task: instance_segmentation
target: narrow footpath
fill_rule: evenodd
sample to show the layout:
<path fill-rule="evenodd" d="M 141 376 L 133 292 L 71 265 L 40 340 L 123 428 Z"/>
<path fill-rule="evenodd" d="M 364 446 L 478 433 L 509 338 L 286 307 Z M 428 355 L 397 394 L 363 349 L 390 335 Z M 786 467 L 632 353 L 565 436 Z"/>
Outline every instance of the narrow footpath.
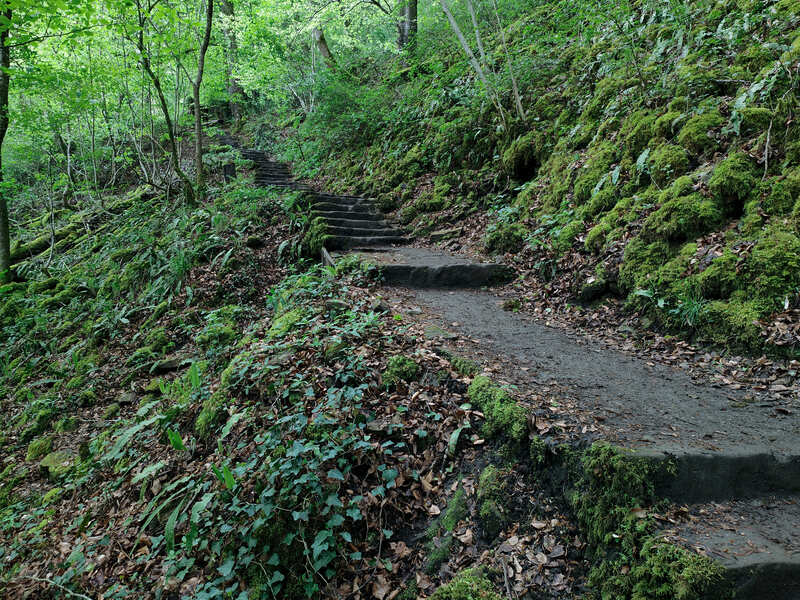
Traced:
<path fill-rule="evenodd" d="M 289 168 L 256 151 L 244 151 L 244 155 L 256 163 L 256 183 L 304 190 L 310 194 L 315 213 L 327 221 L 332 259 L 354 252 L 383 269 L 386 297 L 396 311 L 428 326 L 436 343 L 479 361 L 512 388 L 537 418 L 547 413 L 549 421 L 575 422 L 576 437 L 607 440 L 656 461 L 671 459 L 678 469 L 673 478 L 660 484 L 659 494 L 682 508 L 683 519 L 662 535 L 721 562 L 738 588 L 736 598 L 798 600 L 800 592 L 800 410 L 777 411 L 769 402 L 750 403 L 747 391 L 694 382 L 689 372 L 596 347 L 590 338 L 543 325 L 530 318 L 502 310 L 501 301 L 484 288 L 510 280 L 514 272 L 503 265 L 479 262 L 453 254 L 403 246 L 409 240 L 369 199 L 322 194 L 292 180 Z"/>

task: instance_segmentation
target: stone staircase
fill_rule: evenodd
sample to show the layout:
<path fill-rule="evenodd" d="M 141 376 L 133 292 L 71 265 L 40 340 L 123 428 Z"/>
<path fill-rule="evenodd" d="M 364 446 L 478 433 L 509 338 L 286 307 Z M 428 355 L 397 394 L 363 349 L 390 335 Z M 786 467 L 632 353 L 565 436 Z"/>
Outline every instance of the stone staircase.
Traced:
<path fill-rule="evenodd" d="M 328 236 L 323 254 L 330 262 L 340 255 L 357 252 L 363 259 L 380 267 L 386 283 L 398 286 L 421 288 L 464 288 L 488 286 L 507 282 L 516 275 L 513 270 L 500 264 L 478 262 L 472 259 L 439 251 L 405 247 L 411 240 L 381 212 L 372 199 L 319 192 L 302 183 L 295 181 L 288 166 L 270 159 L 266 152 L 246 149 L 241 151 L 243 156 L 255 163 L 255 181 L 257 185 L 282 187 L 305 192 L 310 197 L 313 216 L 324 218 Z"/>

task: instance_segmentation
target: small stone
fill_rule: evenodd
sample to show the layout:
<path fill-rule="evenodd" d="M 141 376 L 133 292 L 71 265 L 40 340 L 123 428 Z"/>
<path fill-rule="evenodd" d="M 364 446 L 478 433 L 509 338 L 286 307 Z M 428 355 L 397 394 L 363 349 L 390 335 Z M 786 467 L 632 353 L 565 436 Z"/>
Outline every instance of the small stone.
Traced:
<path fill-rule="evenodd" d="M 136 403 L 137 398 L 135 393 L 131 391 L 125 391 L 118 397 L 117 402 L 120 405 L 130 405 Z"/>
<path fill-rule="evenodd" d="M 116 403 L 112 403 L 112 404 L 108 406 L 104 412 L 103 417 L 104 419 L 108 419 L 112 418 L 118 414 L 120 410 L 120 404 Z"/>
<path fill-rule="evenodd" d="M 165 373 L 179 369 L 183 364 L 189 360 L 188 357 L 176 355 L 174 356 L 168 357 L 158 362 L 155 366 L 154 370 L 159 373 Z"/>
<path fill-rule="evenodd" d="M 338 300 L 332 299 L 325 302 L 325 309 L 329 312 L 334 314 L 338 314 L 347 311 L 350 307 L 349 303 Z"/>
<path fill-rule="evenodd" d="M 245 244 L 248 248 L 255 249 L 261 248 L 265 246 L 265 243 L 263 239 L 257 236 L 249 236 L 246 241 Z"/>
<path fill-rule="evenodd" d="M 453 238 L 459 236 L 463 234 L 463 228 L 461 227 L 455 228 L 443 229 L 435 231 L 430 234 L 430 240 L 433 242 L 441 241 L 446 239 Z"/>
<path fill-rule="evenodd" d="M 46 455 L 39 464 L 41 471 L 44 476 L 48 476 L 52 480 L 56 480 L 62 477 L 68 472 L 71 467 L 73 462 L 73 458 L 71 454 L 65 451 L 56 451 Z"/>

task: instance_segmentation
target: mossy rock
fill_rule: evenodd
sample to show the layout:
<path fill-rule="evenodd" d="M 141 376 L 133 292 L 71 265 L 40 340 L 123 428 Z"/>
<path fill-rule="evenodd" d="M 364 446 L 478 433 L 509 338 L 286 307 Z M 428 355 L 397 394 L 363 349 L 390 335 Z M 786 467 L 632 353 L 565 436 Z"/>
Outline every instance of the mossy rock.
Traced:
<path fill-rule="evenodd" d="M 409 382 L 413 381 L 419 376 L 420 368 L 419 364 L 409 357 L 399 355 L 389 358 L 386 369 L 382 373 L 382 381 L 385 386 L 390 387 L 394 387 L 401 382 Z"/>
<path fill-rule="evenodd" d="M 706 305 L 704 313 L 704 320 L 699 329 L 700 338 L 730 349 L 756 351 L 763 346 L 763 340 L 758 322 L 760 315 L 760 309 L 757 303 L 739 299 L 732 299 L 728 301 L 712 301 Z"/>
<path fill-rule="evenodd" d="M 709 188 L 715 199 L 719 202 L 726 214 L 733 215 L 740 214 L 744 202 L 757 187 L 757 181 L 755 177 L 755 168 L 752 162 L 746 154 L 738 152 L 732 154 L 723 160 L 715 167 L 708 184 Z"/>
<path fill-rule="evenodd" d="M 44 436 L 30 442 L 27 449 L 26 456 L 26 461 L 33 461 L 39 459 L 52 451 L 53 443 L 54 439 L 50 436 Z"/>
<path fill-rule="evenodd" d="M 643 239 L 650 241 L 661 239 L 673 242 L 693 239 L 720 226 L 722 219 L 722 212 L 716 202 L 696 193 L 672 199 L 663 204 L 659 209 L 650 214 L 644 223 L 641 234 Z"/>
<path fill-rule="evenodd" d="M 267 333 L 267 338 L 272 339 L 279 338 L 284 336 L 291 331 L 292 328 L 303 319 L 304 315 L 303 311 L 299 308 L 294 308 L 296 309 L 289 310 L 276 317 L 272 323 Z"/>
<path fill-rule="evenodd" d="M 655 133 L 655 125 L 658 117 L 649 110 L 639 110 L 631 114 L 625 121 L 620 133 L 624 136 L 623 142 L 627 153 L 630 157 L 635 158 L 647 147 L 649 142 Z"/>
<path fill-rule="evenodd" d="M 558 231 L 552 238 L 552 246 L 556 253 L 563 254 L 571 248 L 578 235 L 583 232 L 585 227 L 583 221 L 579 219 L 571 221 L 561 228 Z"/>
<path fill-rule="evenodd" d="M 712 135 L 714 131 L 719 129 L 724 124 L 725 120 L 717 109 L 692 116 L 684 125 L 678 135 L 677 142 L 697 156 L 718 146 L 718 142 Z"/>
<path fill-rule="evenodd" d="M 784 177 L 776 178 L 772 181 L 769 191 L 762 203 L 764 210 L 771 215 L 783 215 L 791 212 L 794 205 L 800 198 L 800 168 L 795 168 L 787 173 Z"/>
<path fill-rule="evenodd" d="M 60 433 L 73 431 L 77 429 L 79 424 L 77 418 L 73 416 L 61 418 L 55 425 L 55 431 Z"/>
<path fill-rule="evenodd" d="M 531 131 L 514 140 L 511 144 L 502 154 L 502 164 L 505 171 L 512 177 L 519 180 L 531 179 L 535 175 L 543 161 L 545 146 L 544 136 L 536 131 Z"/>
<path fill-rule="evenodd" d="M 466 500 L 466 493 L 460 485 L 448 503 L 447 507 L 440 520 L 441 526 L 447 532 L 452 534 L 459 522 L 466 518 L 469 513 Z"/>
<path fill-rule="evenodd" d="M 519 445 L 527 437 L 528 429 L 528 412 L 524 407 L 516 403 L 507 392 L 498 386 L 487 377 L 478 375 L 473 381 L 468 390 L 468 398 L 484 413 L 485 421 L 482 431 L 487 438 L 504 437 L 508 439 L 512 445 Z"/>
<path fill-rule="evenodd" d="M 701 292 L 706 299 L 721 299 L 728 298 L 742 283 L 742 278 L 736 269 L 739 262 L 739 257 L 727 248 L 721 256 L 716 257 L 697 277 Z"/>
<path fill-rule="evenodd" d="M 426 572 L 431 575 L 435 575 L 443 564 L 447 562 L 452 554 L 454 541 L 452 534 L 448 533 L 441 537 L 431 540 L 429 547 L 429 552 L 425 567 Z"/>
<path fill-rule="evenodd" d="M 431 600 L 504 600 L 502 596 L 495 592 L 494 587 L 490 581 L 486 578 L 480 570 L 476 569 L 468 569 L 457 574 L 449 583 L 438 588 L 431 597 Z"/>
<path fill-rule="evenodd" d="M 738 111 L 740 120 L 739 129 L 740 136 L 748 136 L 765 132 L 769 128 L 769 124 L 775 117 L 775 113 L 769 109 L 762 107 L 744 107 Z"/>
<path fill-rule="evenodd" d="M 488 232 L 484 240 L 484 246 L 487 251 L 492 254 L 507 253 L 505 252 L 515 253 L 520 251 L 524 246 L 528 231 L 524 226 L 518 223 L 510 224 L 499 224 Z"/>
<path fill-rule="evenodd" d="M 619 275 L 619 282 L 624 291 L 631 292 L 641 289 L 652 289 L 656 284 L 655 275 L 661 266 L 671 259 L 674 253 L 670 248 L 668 243 L 662 240 L 649 243 L 641 238 L 635 238 L 626 245 L 622 264 Z"/>
<path fill-rule="evenodd" d="M 56 451 L 50 453 L 41 460 L 39 464 L 42 473 L 54 481 L 60 479 L 69 472 L 74 462 L 74 458 L 69 452 L 63 451 Z"/>
<path fill-rule="evenodd" d="M 662 187 L 677 177 L 683 174 L 687 171 L 689 164 L 689 159 L 684 149 L 679 146 L 665 142 L 661 144 L 650 154 L 648 163 L 651 177 L 656 184 Z"/>
<path fill-rule="evenodd" d="M 577 176 L 574 187 L 575 200 L 577 204 L 583 204 L 590 199 L 600 181 L 609 174 L 618 156 L 618 148 L 610 142 L 605 141 L 587 149 L 588 160 Z M 607 177 L 607 184 L 611 183 Z"/>
<path fill-rule="evenodd" d="M 757 242 L 742 269 L 751 282 L 751 287 L 763 301 L 765 311 L 782 309 L 786 297 L 793 298 L 800 287 L 800 238 L 792 233 L 774 228 Z"/>
<path fill-rule="evenodd" d="M 225 407 L 227 403 L 227 397 L 218 389 L 213 395 L 204 402 L 202 408 L 195 421 L 195 430 L 200 438 L 206 438 L 216 425 L 217 426 L 228 413 Z"/>
<path fill-rule="evenodd" d="M 108 405 L 104 411 L 103 415 L 103 419 L 110 419 L 118 415 L 121 407 L 119 403 L 113 403 Z"/>
<path fill-rule="evenodd" d="M 686 120 L 687 116 L 684 112 L 671 110 L 660 116 L 655 120 L 653 128 L 654 136 L 659 138 L 670 139 L 679 131 L 682 123 Z"/>

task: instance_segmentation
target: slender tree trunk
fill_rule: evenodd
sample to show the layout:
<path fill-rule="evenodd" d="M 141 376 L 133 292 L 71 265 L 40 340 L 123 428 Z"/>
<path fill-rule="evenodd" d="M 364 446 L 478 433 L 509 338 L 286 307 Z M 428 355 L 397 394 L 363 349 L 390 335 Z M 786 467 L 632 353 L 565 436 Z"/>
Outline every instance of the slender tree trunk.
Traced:
<path fill-rule="evenodd" d="M 516 78 L 514 74 L 512 62 L 503 27 L 500 18 L 498 7 L 496 0 L 492 0 L 494 10 L 498 27 L 500 34 L 509 73 L 510 76 L 517 114 L 523 121 L 527 119 L 522 103 Z"/>
<path fill-rule="evenodd" d="M 3 182 L 2 153 L 3 142 L 9 126 L 9 106 L 8 101 L 9 97 L 10 77 L 9 71 L 10 65 L 10 49 L 7 45 L 12 15 L 12 11 L 8 9 L 2 14 L 6 23 L 0 30 L 0 184 Z M 9 220 L 7 200 L 3 188 L 0 186 L 0 282 L 10 281 L 13 276 L 11 268 Z"/>
<path fill-rule="evenodd" d="M 141 64 L 146 73 L 152 82 L 158 97 L 167 128 L 170 141 L 173 165 L 175 172 L 184 183 L 184 192 L 187 202 L 192 203 L 196 200 L 192 182 L 185 172 L 181 169 L 177 143 L 175 132 L 166 99 L 163 92 L 159 78 L 152 69 L 149 56 L 144 44 L 144 16 L 141 11 L 141 3 L 137 0 L 137 5 L 139 17 L 139 27 L 137 41 Z"/>
<path fill-rule="evenodd" d="M 474 6 L 471 0 L 467 0 L 467 5 L 471 18 L 477 46 L 483 66 L 486 67 L 488 63 L 485 51 L 483 45 L 478 22 Z"/>
<path fill-rule="evenodd" d="M 401 8 L 402 20 L 398 24 L 398 48 L 402 50 L 407 47 L 413 51 L 414 42 L 418 31 L 418 0 L 401 0 Z"/>
<path fill-rule="evenodd" d="M 196 164 L 196 182 L 197 200 L 204 201 L 206 191 L 205 170 L 203 162 L 203 155 L 202 122 L 200 102 L 200 92 L 204 71 L 206 54 L 210 43 L 213 15 L 214 0 L 207 0 L 205 31 L 198 58 L 197 75 L 193 83 L 194 112 L 195 120 L 195 142 Z"/>
<path fill-rule="evenodd" d="M 334 68 L 336 64 L 328 45 L 327 41 L 322 30 L 315 27 L 312 31 L 313 38 L 318 51 L 322 56 L 329 68 Z"/>
<path fill-rule="evenodd" d="M 234 8 L 231 0 L 221 0 L 220 5 L 220 13 L 227 18 L 227 22 L 223 22 L 223 29 L 228 41 L 227 51 L 225 52 L 226 70 L 226 85 L 229 98 L 229 106 L 233 119 L 237 122 L 241 117 L 241 108 L 239 104 L 239 99 L 242 95 L 243 91 L 241 86 L 233 73 L 233 69 L 236 62 L 236 58 L 238 50 L 238 46 L 234 24 Z"/>

